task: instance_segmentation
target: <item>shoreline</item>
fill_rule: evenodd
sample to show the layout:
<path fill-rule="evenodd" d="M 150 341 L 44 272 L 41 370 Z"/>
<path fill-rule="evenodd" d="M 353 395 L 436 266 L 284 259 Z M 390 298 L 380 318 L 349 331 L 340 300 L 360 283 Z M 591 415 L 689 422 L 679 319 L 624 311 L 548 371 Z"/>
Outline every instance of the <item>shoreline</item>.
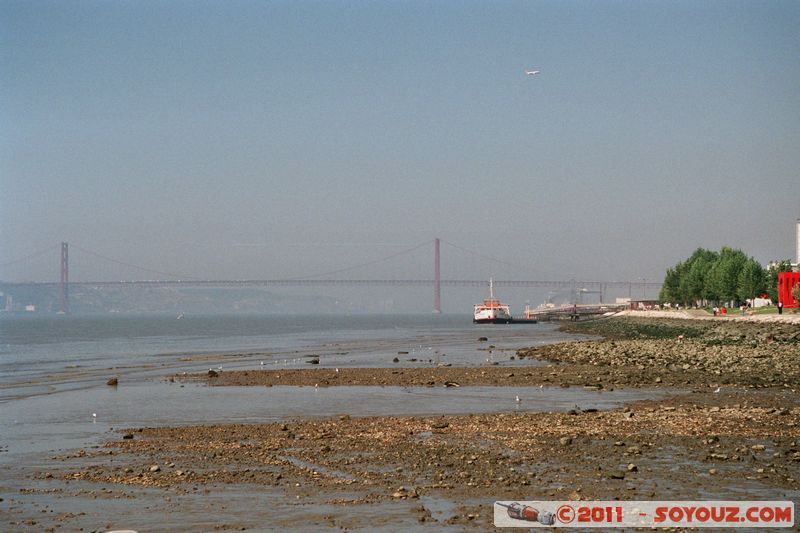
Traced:
<path fill-rule="evenodd" d="M 572 409 L 567 412 L 497 412 L 489 414 L 418 416 L 335 416 L 318 419 L 306 417 L 278 422 L 118 429 L 103 445 L 55 456 L 31 484 L 62 491 L 63 498 L 74 498 L 100 487 L 112 487 L 114 498 L 149 501 L 156 516 L 173 517 L 173 526 L 192 531 L 262 530 L 269 527 L 298 531 L 323 528 L 340 530 L 473 531 L 492 529 L 494 500 L 677 500 L 698 499 L 741 500 L 743 494 L 761 499 L 800 501 L 800 399 L 795 391 L 800 385 L 800 372 L 793 367 L 800 358 L 800 328 L 782 324 L 630 317 L 565 324 L 567 331 L 602 336 L 604 340 L 573 342 L 516 350 L 514 366 L 446 367 L 340 368 L 232 371 L 166 377 L 171 381 L 206 382 L 210 389 L 227 386 L 339 386 L 354 385 L 430 387 L 486 385 L 543 387 L 542 393 L 559 386 L 604 390 L 647 387 L 675 393 L 664 398 L 634 401 L 610 410 Z M 214 494 L 225 494 L 225 510 L 216 510 L 200 521 L 183 509 L 186 501 L 199 503 Z M 127 523 L 121 518 L 106 525 L 149 530 L 160 528 L 133 513 Z M 254 509 L 246 496 L 256 491 L 276 498 L 270 512 Z M 87 527 L 86 520 L 77 513 L 60 520 L 62 527 Z M 29 514 L 40 525 L 48 523 L 35 506 Z M 20 508 L 23 496 L 18 496 L 8 504 Z M 537 360 L 535 365 L 519 366 L 520 360 Z"/>
<path fill-rule="evenodd" d="M 416 367 L 403 366 L 396 357 L 396 367 L 361 368 L 355 367 L 210 372 L 170 378 L 180 381 L 200 381 L 212 386 L 272 386 L 281 385 L 321 387 L 344 386 L 396 386 L 419 387 L 485 385 L 490 386 L 580 386 L 602 389 L 618 387 L 715 387 L 723 386 L 800 388 L 800 328 L 785 324 L 721 320 L 709 321 L 680 318 L 626 316 L 563 324 L 562 331 L 602 336 L 602 340 L 570 341 L 517 350 L 507 358 L 515 361 L 515 366 L 501 366 L 498 361 L 504 355 L 498 354 L 492 364 L 477 366 L 454 366 Z M 536 361 L 537 363 L 521 367 L 519 361 Z"/>

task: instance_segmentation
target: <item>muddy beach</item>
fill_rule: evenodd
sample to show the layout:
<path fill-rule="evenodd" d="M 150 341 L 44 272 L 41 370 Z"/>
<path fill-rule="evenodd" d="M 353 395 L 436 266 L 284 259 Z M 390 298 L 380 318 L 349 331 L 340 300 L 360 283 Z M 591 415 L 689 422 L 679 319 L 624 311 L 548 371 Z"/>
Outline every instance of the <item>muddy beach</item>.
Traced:
<path fill-rule="evenodd" d="M 594 388 L 631 387 L 715 387 L 722 386 L 768 387 L 779 386 L 796 388 L 800 383 L 800 326 L 723 321 L 716 322 L 676 319 L 613 318 L 567 324 L 563 328 L 570 332 L 604 336 L 605 340 L 568 342 L 499 353 L 479 367 L 429 365 L 400 355 L 394 358 L 395 368 L 316 368 L 310 363 L 308 369 L 297 369 L 211 372 L 189 376 L 176 376 L 172 379 L 206 382 L 211 386 L 365 386 L 374 385 L 418 387 L 487 385 L 496 386 L 582 386 Z M 529 361 L 530 366 L 498 367 L 500 359 Z"/>
<path fill-rule="evenodd" d="M 581 390 L 658 389 L 667 393 L 666 398 L 634 401 L 609 410 L 576 407 L 563 412 L 518 412 L 502 406 L 494 413 L 437 416 L 351 416 L 348 412 L 320 419 L 297 418 L 271 423 L 125 428 L 94 449 L 74 450 L 55 456 L 35 480 L 43 485 L 58 479 L 64 492 L 93 491 L 102 500 L 141 499 L 156 517 L 180 510 L 183 502 L 226 495 L 225 506 L 209 507 L 201 521 L 183 524 L 190 530 L 331 530 L 482 531 L 492 528 L 494 500 L 772 499 L 797 501 L 800 494 L 800 402 L 797 397 L 800 331 L 792 326 L 639 319 L 627 318 L 572 325 L 576 332 L 603 336 L 606 340 L 560 344 L 520 350 L 506 356 L 530 362 L 530 366 L 433 367 L 416 368 L 400 361 L 395 368 L 321 368 L 216 372 L 185 376 L 165 376 L 168 380 L 219 387 L 236 386 L 297 386 L 312 387 L 363 386 L 461 389 L 475 386 L 528 387 L 540 394 L 579 386 Z M 82 522 L 77 515 L 48 519 L 47 505 L 36 530 L 67 530 Z M 248 507 L 250 494 L 269 495 L 279 503 L 263 509 Z M 144 515 L 139 530 L 157 531 L 171 528 L 149 520 Z M 19 520 L 11 530 L 30 530 L 34 526 Z M 109 521 L 108 527 L 134 527 L 138 524 Z"/>

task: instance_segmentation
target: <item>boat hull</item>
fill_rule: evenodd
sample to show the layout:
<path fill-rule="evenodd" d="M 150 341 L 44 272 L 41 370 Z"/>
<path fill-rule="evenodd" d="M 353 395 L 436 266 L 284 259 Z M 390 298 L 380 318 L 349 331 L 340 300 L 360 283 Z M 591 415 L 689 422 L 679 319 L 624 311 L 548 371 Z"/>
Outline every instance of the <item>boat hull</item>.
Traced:
<path fill-rule="evenodd" d="M 512 322 L 512 318 L 474 318 L 472 323 L 479 324 L 507 324 Z"/>

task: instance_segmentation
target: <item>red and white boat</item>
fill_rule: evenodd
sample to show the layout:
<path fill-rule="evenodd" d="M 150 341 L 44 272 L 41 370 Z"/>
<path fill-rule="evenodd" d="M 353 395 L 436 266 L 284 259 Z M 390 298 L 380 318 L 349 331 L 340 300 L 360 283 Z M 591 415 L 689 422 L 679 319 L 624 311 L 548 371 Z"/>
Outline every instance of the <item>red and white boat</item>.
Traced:
<path fill-rule="evenodd" d="M 493 283 L 491 278 L 489 282 L 490 292 L 490 298 L 483 301 L 483 303 L 474 305 L 474 310 L 473 323 L 499 323 L 503 324 L 512 322 L 509 306 L 500 302 L 500 300 L 495 298 L 493 292 Z"/>

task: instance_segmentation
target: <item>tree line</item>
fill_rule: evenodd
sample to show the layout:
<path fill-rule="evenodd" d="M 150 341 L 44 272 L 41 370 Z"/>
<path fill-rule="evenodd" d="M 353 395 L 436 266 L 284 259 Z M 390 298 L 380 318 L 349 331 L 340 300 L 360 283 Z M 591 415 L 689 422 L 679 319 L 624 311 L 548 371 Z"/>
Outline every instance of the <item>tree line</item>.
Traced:
<path fill-rule="evenodd" d="M 771 263 L 766 269 L 757 261 L 740 250 L 724 247 L 718 252 L 699 248 L 687 259 L 667 270 L 659 297 L 662 302 L 680 303 L 684 305 L 737 304 L 765 293 L 772 299 L 773 303 L 777 303 L 777 273 L 791 271 L 791 263 L 786 260 Z"/>

